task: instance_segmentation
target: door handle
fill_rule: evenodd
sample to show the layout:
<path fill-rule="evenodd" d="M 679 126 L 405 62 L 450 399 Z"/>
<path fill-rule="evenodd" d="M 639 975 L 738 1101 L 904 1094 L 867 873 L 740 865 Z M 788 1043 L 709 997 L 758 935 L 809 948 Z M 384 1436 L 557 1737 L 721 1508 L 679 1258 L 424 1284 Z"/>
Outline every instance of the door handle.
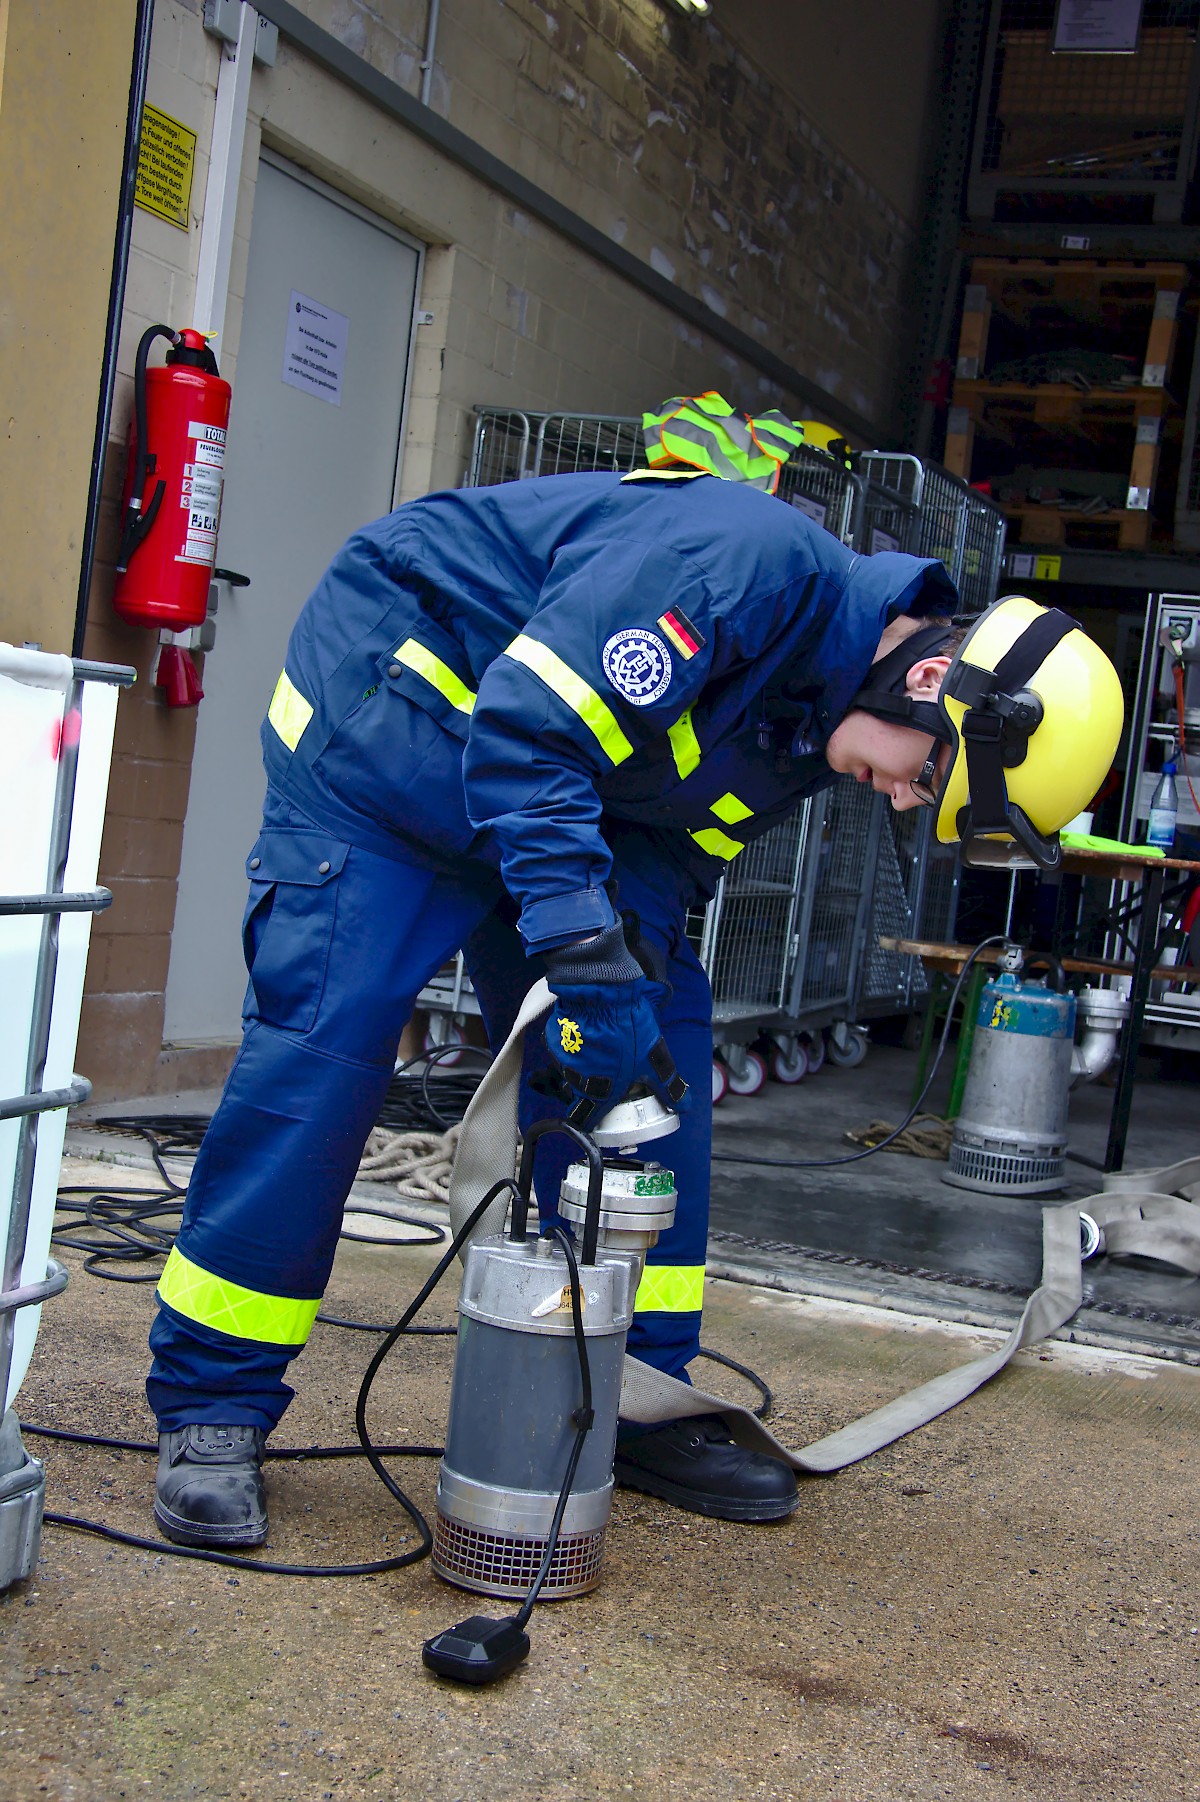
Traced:
<path fill-rule="evenodd" d="M 215 580 L 227 582 L 232 588 L 248 588 L 251 584 L 251 577 L 225 568 L 213 568 L 212 575 Z"/>

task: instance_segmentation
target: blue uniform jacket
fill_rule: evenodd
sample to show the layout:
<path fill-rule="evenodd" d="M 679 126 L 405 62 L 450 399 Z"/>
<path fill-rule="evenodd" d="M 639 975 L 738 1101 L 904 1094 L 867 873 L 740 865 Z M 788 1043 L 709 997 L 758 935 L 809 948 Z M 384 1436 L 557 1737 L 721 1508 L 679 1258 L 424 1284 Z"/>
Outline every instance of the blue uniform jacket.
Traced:
<path fill-rule="evenodd" d="M 359 530 L 340 551 L 299 617 L 262 736 L 270 780 L 320 824 L 381 853 L 453 862 L 468 856 L 498 869 L 521 909 L 520 928 L 530 951 L 604 928 L 614 917 L 605 886 L 615 838 L 643 840 L 682 896 L 709 893 L 726 862 L 832 778 L 821 749 L 861 684 L 886 621 L 897 613 L 953 612 L 957 597 L 942 564 L 897 554 L 857 557 L 798 511 L 759 491 L 704 475 L 581 474 L 431 494 Z"/>

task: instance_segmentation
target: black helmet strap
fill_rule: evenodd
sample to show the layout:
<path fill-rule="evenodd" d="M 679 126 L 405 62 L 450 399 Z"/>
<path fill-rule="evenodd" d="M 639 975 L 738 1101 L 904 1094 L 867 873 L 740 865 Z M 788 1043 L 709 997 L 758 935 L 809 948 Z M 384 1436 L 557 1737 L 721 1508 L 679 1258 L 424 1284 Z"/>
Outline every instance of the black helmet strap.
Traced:
<path fill-rule="evenodd" d="M 941 625 L 923 627 L 910 634 L 871 665 L 863 684 L 851 703 L 851 708 L 865 711 L 886 721 L 926 731 L 943 742 L 951 742 L 952 735 L 937 703 L 917 700 L 906 692 L 908 673 L 916 663 L 945 649 L 952 639 L 952 630 Z"/>
<path fill-rule="evenodd" d="M 1030 624 L 990 672 L 964 661 L 947 675 L 947 693 L 967 705 L 960 728 L 966 759 L 969 802 L 957 821 L 966 861 L 969 838 L 999 832 L 1014 838 L 1042 869 L 1056 868 L 1060 856 L 1057 835 L 1046 837 L 1008 797 L 1005 770 L 1023 759 L 1025 742 L 1044 716 L 1041 700 L 1024 686 L 1055 647 L 1078 624 L 1059 609 L 1049 609 Z"/>

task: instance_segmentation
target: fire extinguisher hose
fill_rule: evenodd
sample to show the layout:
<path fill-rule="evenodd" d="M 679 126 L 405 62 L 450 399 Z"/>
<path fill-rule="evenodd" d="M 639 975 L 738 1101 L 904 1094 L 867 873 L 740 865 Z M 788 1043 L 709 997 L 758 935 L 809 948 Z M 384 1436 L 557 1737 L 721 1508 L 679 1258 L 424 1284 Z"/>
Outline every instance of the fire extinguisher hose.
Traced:
<path fill-rule="evenodd" d="M 159 336 L 165 338 L 174 346 L 180 343 L 180 333 L 162 324 L 156 324 L 145 331 L 140 339 L 135 358 L 134 389 L 137 453 L 129 500 L 123 525 L 116 563 L 117 573 L 124 573 L 133 554 L 148 533 L 157 515 L 165 490 L 165 482 L 159 479 L 148 505 L 143 512 L 142 502 L 146 481 L 155 468 L 155 457 L 147 442 L 146 372 L 150 347 Z"/>

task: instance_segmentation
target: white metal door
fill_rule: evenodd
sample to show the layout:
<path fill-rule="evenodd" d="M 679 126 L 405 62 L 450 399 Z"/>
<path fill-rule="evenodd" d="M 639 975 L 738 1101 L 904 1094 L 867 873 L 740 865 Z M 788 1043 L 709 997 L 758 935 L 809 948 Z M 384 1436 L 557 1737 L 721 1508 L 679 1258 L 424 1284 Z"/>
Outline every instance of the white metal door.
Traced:
<path fill-rule="evenodd" d="M 216 648 L 207 656 L 183 843 L 179 890 L 166 995 L 165 1039 L 170 1043 L 236 1042 L 245 980 L 239 928 L 245 897 L 244 857 L 258 829 L 264 790 L 259 733 L 296 616 L 333 554 L 356 527 L 388 511 L 393 504 L 420 265 L 420 246 L 321 185 L 265 155 L 259 167 L 243 320 L 233 397 L 217 565 L 249 576 L 249 588 L 220 584 Z"/>

